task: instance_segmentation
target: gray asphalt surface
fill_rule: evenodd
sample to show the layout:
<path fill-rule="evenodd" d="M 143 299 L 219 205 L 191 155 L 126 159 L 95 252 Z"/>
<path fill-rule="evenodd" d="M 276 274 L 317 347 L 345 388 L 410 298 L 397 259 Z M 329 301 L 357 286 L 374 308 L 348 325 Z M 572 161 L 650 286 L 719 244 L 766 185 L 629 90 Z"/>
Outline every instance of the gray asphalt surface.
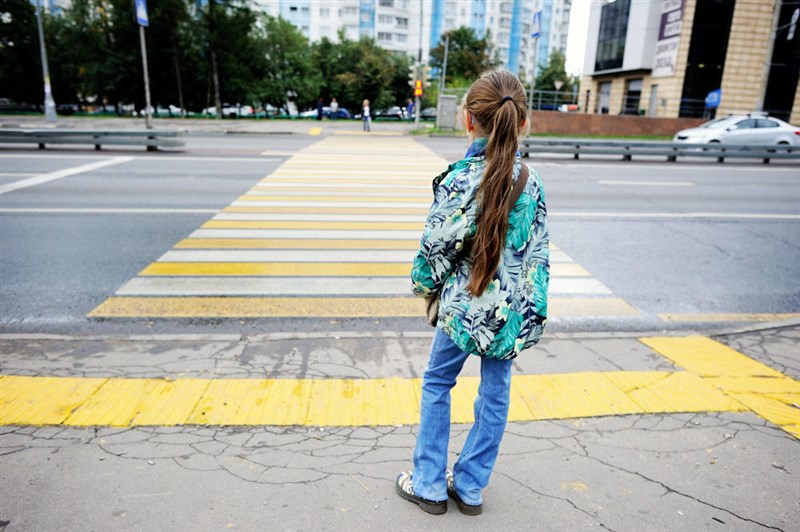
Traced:
<path fill-rule="evenodd" d="M 554 331 L 597 330 L 650 330 L 668 327 L 692 327 L 696 324 L 664 324 L 656 314 L 682 312 L 745 313 L 790 313 L 800 311 L 800 232 L 800 167 L 795 165 L 635 162 L 631 163 L 609 160 L 573 161 L 566 157 L 530 159 L 544 180 L 551 217 L 551 237 L 554 243 L 642 314 L 637 319 L 574 320 L 550 323 Z M 0 176 L 4 185 L 34 175 L 122 156 L 134 160 L 0 195 L 1 209 L 166 209 L 169 213 L 3 213 L 0 217 L 1 330 L 70 332 L 75 330 L 135 332 L 142 329 L 166 332 L 189 326 L 193 330 L 328 330 L 341 327 L 350 330 L 418 330 L 425 327 L 420 320 L 312 320 L 235 320 L 89 321 L 84 316 L 144 267 L 281 164 L 291 154 L 316 141 L 316 137 L 293 135 L 190 135 L 185 152 L 153 154 L 131 149 L 97 152 L 76 148 L 62 150 L 4 149 L 0 158 Z M 462 156 L 465 139 L 423 137 L 418 140 L 450 161 Z M 661 213 L 721 213 L 731 217 L 661 218 Z M 795 219 L 741 218 L 745 215 L 795 214 Z"/>

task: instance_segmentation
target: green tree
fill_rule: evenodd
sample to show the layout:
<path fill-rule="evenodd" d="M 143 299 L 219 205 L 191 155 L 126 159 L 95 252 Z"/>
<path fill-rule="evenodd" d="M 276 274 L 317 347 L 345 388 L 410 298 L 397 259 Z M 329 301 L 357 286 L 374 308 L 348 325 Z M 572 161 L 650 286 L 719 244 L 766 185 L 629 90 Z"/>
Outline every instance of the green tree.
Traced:
<path fill-rule="evenodd" d="M 33 5 L 27 0 L 0 0 L 0 96 L 18 103 L 43 103 L 44 97 L 39 42 L 35 11 Z"/>
<path fill-rule="evenodd" d="M 479 38 L 474 29 L 463 26 L 443 34 L 437 46 L 430 51 L 430 66 L 441 70 L 444 63 L 445 41 L 449 36 L 446 79 L 448 87 L 454 81 L 459 79 L 466 80 L 470 83 L 476 79 L 484 72 L 497 67 L 499 63 L 493 52 L 490 42 L 490 37 L 489 33 L 483 38 Z"/>
<path fill-rule="evenodd" d="M 289 22 L 283 19 L 263 15 L 256 39 L 256 53 L 253 59 L 256 64 L 256 81 L 253 85 L 252 95 L 262 103 L 268 103 L 280 108 L 286 101 L 290 93 L 301 107 L 311 106 L 318 96 L 319 84 L 319 76 L 314 70 L 307 38 Z"/>
<path fill-rule="evenodd" d="M 574 87 L 578 87 L 580 82 L 579 77 L 567 74 L 565 66 L 566 60 L 565 56 L 560 51 L 556 50 L 551 53 L 547 65 L 541 65 L 542 69 L 539 75 L 536 79 L 535 86 L 535 90 L 541 90 L 556 91 L 555 82 L 559 80 L 563 82 L 562 87 L 558 90 L 562 93 L 571 93 Z"/>

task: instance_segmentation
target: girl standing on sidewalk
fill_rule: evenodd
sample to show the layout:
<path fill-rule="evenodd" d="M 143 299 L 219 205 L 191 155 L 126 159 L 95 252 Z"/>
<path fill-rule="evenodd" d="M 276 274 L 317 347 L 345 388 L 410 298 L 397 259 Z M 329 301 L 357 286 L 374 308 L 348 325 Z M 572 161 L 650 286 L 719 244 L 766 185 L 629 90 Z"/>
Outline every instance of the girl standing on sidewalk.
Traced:
<path fill-rule="evenodd" d="M 462 513 L 475 516 L 482 512 L 482 489 L 488 485 L 505 428 L 509 406 L 512 358 L 540 340 L 546 322 L 549 273 L 548 229 L 544 194 L 539 176 L 524 165 L 518 154 L 518 138 L 526 123 L 526 93 L 518 78 L 507 71 L 492 71 L 478 79 L 465 95 L 464 118 L 471 143 L 464 159 L 449 166 L 446 172 L 434 179 L 434 201 L 427 218 L 419 250 L 412 269 L 413 292 L 418 296 L 439 295 L 439 318 L 422 384 L 421 419 L 414 456 L 414 470 L 401 473 L 396 480 L 396 491 L 403 498 L 418 504 L 424 511 L 435 514 L 446 513 L 448 496 L 454 500 Z M 481 380 L 474 408 L 475 421 L 452 472 L 447 469 L 450 422 L 450 391 L 470 353 L 481 357 Z M 518 200 L 512 205 L 516 180 L 527 178 Z"/>
<path fill-rule="evenodd" d="M 369 99 L 364 99 L 362 103 L 363 130 L 366 132 L 370 132 L 370 122 L 371 118 L 370 114 Z"/>

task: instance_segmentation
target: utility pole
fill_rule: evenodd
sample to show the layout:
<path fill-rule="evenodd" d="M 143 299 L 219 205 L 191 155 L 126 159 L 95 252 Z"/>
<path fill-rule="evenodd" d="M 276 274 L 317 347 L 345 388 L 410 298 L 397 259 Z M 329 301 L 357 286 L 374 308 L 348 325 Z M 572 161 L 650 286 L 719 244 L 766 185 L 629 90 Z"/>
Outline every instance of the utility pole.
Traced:
<path fill-rule="evenodd" d="M 47 121 L 53 122 L 57 120 L 56 105 L 53 99 L 49 73 L 47 56 L 44 39 L 42 17 L 43 19 L 43 13 L 42 0 L 37 0 L 37 22 L 40 44 L 41 59 L 43 72 L 44 90 L 44 101 L 45 117 Z"/>
<path fill-rule="evenodd" d="M 446 35 L 445 48 L 444 53 L 442 74 L 440 89 L 439 94 L 441 95 L 444 91 L 446 85 L 446 81 L 447 61 L 449 50 L 449 35 Z"/>
<path fill-rule="evenodd" d="M 424 28 L 423 19 L 423 10 L 424 0 L 420 0 L 420 7 L 419 42 L 417 66 L 417 75 L 421 77 L 423 75 L 422 62 L 422 58 L 423 26 Z M 419 128 L 420 114 L 420 110 L 421 100 L 417 90 L 415 90 L 415 104 L 414 108 L 415 114 L 414 124 L 415 128 Z"/>
<path fill-rule="evenodd" d="M 152 112 L 150 96 L 148 64 L 144 27 L 149 25 L 149 19 L 147 11 L 146 0 L 134 0 L 137 22 L 139 25 L 139 30 L 143 67 L 145 94 L 145 105 L 146 129 L 152 129 L 152 123 L 151 116 Z"/>
<path fill-rule="evenodd" d="M 532 110 L 537 68 L 538 40 L 540 36 L 541 22 L 541 11 L 538 11 L 533 14 L 531 30 L 531 34 L 530 36 L 533 40 L 533 45 L 534 49 L 533 54 L 533 63 L 530 83 L 530 87 L 528 107 L 529 112 Z"/>

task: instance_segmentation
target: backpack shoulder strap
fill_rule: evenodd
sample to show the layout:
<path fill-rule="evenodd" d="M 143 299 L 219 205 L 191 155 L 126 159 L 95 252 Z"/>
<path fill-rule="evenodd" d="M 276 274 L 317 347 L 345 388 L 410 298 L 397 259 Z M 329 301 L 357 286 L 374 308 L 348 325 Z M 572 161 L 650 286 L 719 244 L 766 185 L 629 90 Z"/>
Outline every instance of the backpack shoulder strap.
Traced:
<path fill-rule="evenodd" d="M 521 169 L 516 183 L 509 199 L 508 209 L 509 213 L 512 210 L 524 191 L 529 175 L 528 165 L 521 161 Z"/>

